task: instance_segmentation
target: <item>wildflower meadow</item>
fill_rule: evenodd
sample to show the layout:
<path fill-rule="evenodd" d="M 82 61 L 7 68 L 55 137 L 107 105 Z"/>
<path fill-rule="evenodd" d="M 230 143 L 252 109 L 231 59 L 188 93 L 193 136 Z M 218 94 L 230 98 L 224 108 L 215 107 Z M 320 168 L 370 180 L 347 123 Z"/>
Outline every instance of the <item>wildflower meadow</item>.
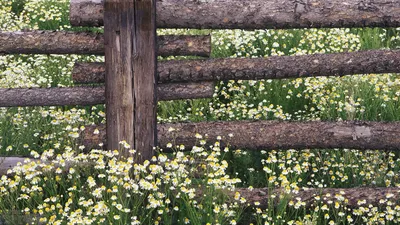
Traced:
<path fill-rule="evenodd" d="M 400 154 L 395 151 L 344 149 L 267 149 L 260 151 L 222 147 L 219 142 L 209 142 L 204 134 L 193 134 L 199 141 L 188 153 L 180 150 L 184 147 L 171 141 L 172 154 L 159 149 L 151 160 L 136 164 L 133 157 L 119 157 L 121 150 L 135 152 L 127 143 L 121 140 L 120 149 L 103 150 L 100 142 L 98 148 L 87 151 L 78 141 L 81 132 L 89 125 L 105 123 L 104 105 L 76 107 L 22 107 L 0 108 L 0 156 L 22 156 L 31 158 L 9 170 L 0 180 L 0 219 L 2 224 L 110 224 L 114 225 L 161 224 L 165 225 L 184 224 L 200 225 L 271 224 L 398 224 L 400 220 L 400 202 L 388 194 L 378 207 L 361 201 L 350 207 L 347 199 L 337 195 L 332 201 L 322 202 L 323 196 L 315 196 L 313 204 L 308 205 L 301 199 L 290 199 L 291 194 L 307 188 L 400 187 Z M 400 121 L 400 78 L 398 74 L 363 74 L 343 77 L 313 77 L 282 80 L 228 81 L 217 82 L 213 98 L 207 99 L 164 101 L 158 103 L 157 117 L 158 123 L 198 121 L 239 120 L 341 121 L 345 120 Z M 160 29 L 157 34 L 212 34 L 212 58 L 261 57 L 323 53 L 349 52 L 371 49 L 400 49 L 400 28 L 375 28 L 347 29 L 300 29 L 278 30 L 206 30 Z M 104 62 L 104 56 L 84 55 L 18 55 L 0 55 L 0 88 L 67 87 L 73 84 L 71 74 L 75 61 Z M 43 30 L 58 30 L 102 32 L 101 28 L 75 28 L 69 24 L 69 0 L 0 0 L 0 31 Z M 285 191 L 271 196 L 267 205 L 249 201 L 236 190 L 243 189 L 265 188 L 270 191 L 280 189 Z M 191 58 L 179 56 L 158 59 L 165 60 Z"/>

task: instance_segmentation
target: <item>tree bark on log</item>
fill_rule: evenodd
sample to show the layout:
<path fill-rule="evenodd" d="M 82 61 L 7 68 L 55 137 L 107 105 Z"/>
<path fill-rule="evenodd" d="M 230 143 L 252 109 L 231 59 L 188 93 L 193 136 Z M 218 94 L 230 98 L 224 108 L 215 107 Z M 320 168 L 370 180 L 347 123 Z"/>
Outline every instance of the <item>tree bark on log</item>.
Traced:
<path fill-rule="evenodd" d="M 72 74 L 72 79 L 75 84 L 80 84 L 99 83 L 104 83 L 105 81 L 105 64 L 100 62 L 88 63 L 84 63 L 76 62 L 73 69 Z M 159 68 L 160 63 L 159 61 L 158 66 Z"/>
<path fill-rule="evenodd" d="M 0 157 L 0 176 L 5 175 L 7 175 L 7 171 L 10 169 L 11 169 L 17 165 L 18 163 L 22 163 L 22 165 L 27 158 L 23 157 Z"/>
<path fill-rule="evenodd" d="M 172 142 L 173 146 L 183 144 L 188 151 L 200 141 L 195 136 L 196 133 L 207 136 L 207 140 L 208 144 L 212 144 L 218 141 L 218 136 L 222 137 L 221 146 L 229 146 L 233 149 L 266 150 L 269 149 L 295 149 L 318 148 L 326 149 L 339 148 L 364 149 L 400 150 L 400 122 L 356 122 L 352 121 L 340 122 L 321 122 L 317 121 L 305 122 L 273 121 L 225 121 L 223 122 L 176 123 L 170 124 L 158 124 L 158 146 L 168 151 L 167 144 Z M 87 128 L 81 136 L 80 142 L 88 149 L 97 148 L 99 143 L 105 143 L 104 126 L 87 127 Z M 95 129 L 99 130 L 100 134 L 94 134 Z M 168 131 L 171 127 L 174 131 L 172 132 Z"/>
<path fill-rule="evenodd" d="M 39 106 L 52 106 L 75 105 L 91 105 L 102 104 L 105 102 L 105 98 L 104 87 L 75 87 L 71 88 L 30 88 L 32 89 L 24 88 L 0 89 L 0 107 Z"/>
<path fill-rule="evenodd" d="M 241 197 L 244 197 L 250 205 L 254 206 L 255 201 L 256 202 L 260 203 L 258 208 L 268 208 L 271 199 L 271 195 L 275 195 L 274 205 L 278 205 L 282 200 L 278 197 L 282 194 L 287 197 L 288 203 L 291 199 L 296 205 L 296 202 L 300 201 L 305 203 L 305 207 L 308 208 L 319 205 L 319 202 L 330 205 L 338 202 L 342 205 L 346 205 L 350 208 L 357 208 L 363 206 L 368 208 L 368 205 L 379 206 L 386 206 L 390 200 L 393 204 L 399 202 L 400 196 L 400 188 L 390 187 L 392 188 L 380 187 L 357 187 L 355 188 L 301 188 L 298 193 L 285 194 L 282 189 L 277 189 L 270 191 L 266 188 L 255 188 L 251 190 L 245 188 L 241 188 L 234 190 L 240 193 Z M 228 192 L 229 197 L 234 198 L 234 192 Z M 316 201 L 316 197 L 320 197 L 320 200 Z M 342 201 L 337 199 L 342 197 Z M 385 200 L 381 202 L 380 200 Z"/>
<path fill-rule="evenodd" d="M 280 79 L 319 76 L 339 76 L 355 74 L 400 72 L 400 50 L 371 50 L 346 53 L 319 54 L 296 56 L 274 56 L 266 58 L 258 58 L 248 59 L 249 58 L 224 59 L 186 60 L 182 66 L 178 66 L 178 62 L 170 60 L 159 64 L 159 83 L 174 82 L 224 80 L 247 80 L 270 79 Z"/>
<path fill-rule="evenodd" d="M 371 50 L 346 53 L 322 54 L 295 56 L 273 56 L 266 58 L 235 58 L 192 60 L 176 60 L 160 61 L 158 64 L 158 79 L 160 83 L 183 82 L 214 81 L 217 80 L 247 80 L 270 79 L 278 79 L 320 76 L 340 76 L 357 74 L 380 73 L 393 73 L 400 72 L 400 50 Z M 77 63 L 74 68 L 72 75 L 75 83 L 104 83 L 105 69 L 104 64 L 100 63 Z"/>
<path fill-rule="evenodd" d="M 157 36 L 157 41 L 158 47 L 157 56 L 195 56 L 210 57 L 211 53 L 211 35 L 163 35 L 161 36 Z"/>
<path fill-rule="evenodd" d="M 20 157 L 11 156 L 7 157 L 0 157 L 0 177 L 3 175 L 12 176 L 16 174 L 17 172 L 19 176 L 21 171 L 17 169 L 12 169 L 16 166 L 20 164 L 22 165 L 26 163 L 24 162 L 28 160 L 31 162 L 35 162 L 37 164 L 51 164 L 56 167 L 61 167 L 66 171 L 73 166 L 77 166 L 84 167 L 92 166 L 95 164 L 92 162 L 87 162 L 78 164 L 75 162 L 69 161 L 65 161 L 65 163 L 62 167 L 59 163 L 54 164 L 52 160 L 44 160 L 26 157 Z M 8 174 L 8 170 L 12 170 L 9 172 Z"/>
<path fill-rule="evenodd" d="M 319 202 L 326 204 L 331 201 L 332 203 L 337 202 L 344 204 L 351 208 L 356 208 L 362 206 L 366 206 L 370 205 L 377 206 L 386 206 L 389 200 L 393 203 L 397 202 L 400 197 L 400 188 L 391 187 L 387 188 L 381 187 L 357 187 L 353 188 L 302 188 L 296 193 L 284 193 L 283 189 L 255 188 L 251 190 L 247 188 L 238 188 L 233 191 L 224 191 L 230 197 L 230 201 L 234 200 L 235 192 L 239 192 L 241 197 L 246 198 L 246 204 L 249 204 L 254 207 L 256 202 L 259 202 L 258 208 L 268 208 L 271 199 L 271 195 L 275 195 L 273 204 L 277 205 L 281 202 L 280 195 L 287 197 L 288 203 L 291 199 L 295 203 L 298 201 L 304 202 L 307 208 L 318 205 Z M 0 157 L 0 176 L 5 175 L 9 176 L 16 173 L 7 174 L 7 171 L 13 168 L 19 163 L 23 164 L 27 158 L 21 157 Z M 65 172 L 74 164 L 67 161 L 64 170 Z M 196 194 L 201 198 L 201 188 Z M 38 159 L 28 158 L 32 161 L 41 161 Z M 43 163 L 51 163 L 51 161 L 40 162 Z M 92 164 L 88 163 L 84 166 L 89 166 Z M 342 199 L 342 201 L 338 201 L 338 197 Z M 321 200 L 316 200 L 317 196 Z M 381 202 L 380 200 L 385 200 Z"/>
<path fill-rule="evenodd" d="M 357 208 L 361 206 L 366 206 L 370 205 L 377 206 L 386 206 L 390 200 L 394 204 L 400 199 L 400 188 L 390 187 L 357 187 L 353 188 L 302 188 L 296 193 L 287 194 L 281 189 L 257 188 L 252 189 L 244 188 L 238 188 L 233 191 L 224 191 L 230 198 L 229 202 L 234 200 L 235 192 L 239 192 L 241 197 L 246 198 L 246 204 L 249 204 L 254 207 L 256 202 L 260 203 L 256 208 L 267 208 L 271 203 L 271 195 L 275 195 L 273 204 L 277 205 L 281 202 L 280 195 L 284 196 L 288 202 L 292 200 L 295 204 L 299 201 L 304 202 L 306 209 L 320 204 L 319 203 L 327 204 L 337 202 L 350 208 Z M 13 168 L 19 163 L 24 164 L 25 160 L 29 159 L 32 161 L 41 161 L 38 159 L 27 158 L 21 157 L 0 157 L 0 176 L 5 175 L 12 176 L 10 175 L 16 174 L 12 172 L 8 174 L 7 171 Z M 68 162 L 67 160 L 64 172 L 68 170 L 74 163 Z M 203 198 L 201 188 L 196 194 L 199 198 Z M 41 163 L 51 163 L 51 161 L 38 162 Z M 84 165 L 87 166 L 91 166 L 91 162 Z M 320 200 L 315 200 L 318 196 Z"/>
<path fill-rule="evenodd" d="M 72 26 L 95 26 L 95 27 L 104 25 L 104 0 L 70 0 L 70 22 Z"/>
<path fill-rule="evenodd" d="M 37 31 L 19 32 L 0 32 L 0 54 L 87 54 L 104 55 L 104 35 L 99 33 L 81 32 L 55 31 Z M 196 35 L 198 36 L 180 35 L 176 36 L 170 35 L 157 36 L 158 42 L 158 50 L 157 54 L 160 56 L 180 56 L 185 55 L 209 57 L 211 50 L 211 37 L 208 35 Z"/>
<path fill-rule="evenodd" d="M 250 0 L 246 1 L 236 0 L 215 0 L 209 1 L 183 0 L 157 0 L 157 28 L 184 28 L 207 29 L 276 29 L 299 28 L 329 28 L 352 27 L 400 27 L 400 2 L 397 0 L 377 0 L 373 1 L 353 0 L 312 0 L 308 1 L 276 0 L 267 1 L 261 0 Z M 103 23 L 103 0 L 71 0 L 70 9 L 70 21 L 73 26 L 101 26 Z"/>
<path fill-rule="evenodd" d="M 161 84 L 157 85 L 158 92 L 157 95 L 158 100 L 172 100 L 191 99 L 208 98 L 212 98 L 214 93 L 215 86 L 214 82 L 201 82 L 199 83 L 183 83 L 165 84 Z"/>
<path fill-rule="evenodd" d="M 0 89 L 0 107 L 12 107 L 35 106 L 52 106 L 75 105 L 88 105 L 105 104 L 105 94 L 104 87 L 74 87 L 72 88 L 33 88 L 29 89 L 25 88 L 5 89 Z M 186 83 L 164 84 L 160 84 L 157 88 L 158 100 L 161 101 L 206 98 L 212 98 L 214 93 L 214 82 L 202 82 L 200 83 Z"/>

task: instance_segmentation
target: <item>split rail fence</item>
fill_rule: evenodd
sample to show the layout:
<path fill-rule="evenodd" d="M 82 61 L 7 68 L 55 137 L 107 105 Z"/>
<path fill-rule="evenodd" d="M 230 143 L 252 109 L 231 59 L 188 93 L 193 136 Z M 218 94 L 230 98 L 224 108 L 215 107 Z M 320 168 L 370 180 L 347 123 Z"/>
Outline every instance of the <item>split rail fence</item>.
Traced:
<path fill-rule="evenodd" d="M 363 1 L 359 0 L 317 0 L 303 1 L 281 0 L 211 0 L 207 1 L 185 0 L 71 0 L 70 11 L 70 23 L 75 26 L 104 26 L 104 34 L 52 31 L 0 32 L 0 54 L 92 54 L 105 55 L 105 63 L 76 63 L 72 76 L 76 84 L 106 83 L 102 86 L 86 87 L 19 89 L 0 89 L 0 107 L 20 106 L 83 105 L 106 104 L 106 126 L 89 127 L 82 134 L 81 142 L 88 148 L 95 147 L 101 142 L 106 143 L 107 149 L 118 149 L 120 140 L 125 140 L 141 154 L 141 161 L 152 157 L 155 145 L 166 149 L 167 143 L 174 139 L 176 143 L 184 144 L 188 151 L 196 142 L 195 133 L 208 134 L 208 141 L 216 141 L 219 135 L 233 147 L 256 150 L 264 149 L 311 148 L 343 148 L 400 150 L 400 122 L 317 122 L 249 121 L 156 124 L 156 101 L 212 97 L 214 90 L 214 82 L 218 80 L 249 80 L 294 78 L 316 76 L 338 76 L 371 73 L 400 73 L 400 50 L 374 50 L 343 53 L 294 56 L 281 56 L 253 59 L 243 58 L 175 60 L 157 62 L 157 56 L 186 55 L 209 57 L 211 52 L 210 36 L 156 36 L 156 28 L 235 29 L 269 29 L 359 27 L 400 27 L 400 2 L 396 0 Z M 349 199 L 349 206 L 356 207 L 358 199 L 365 199 L 368 204 L 379 204 L 378 199 L 392 193 L 399 200 L 399 188 L 366 188 L 348 189 L 309 189 L 301 191 L 292 197 L 313 200 L 312 196 L 317 194 L 346 192 L 344 197 Z M 259 201 L 263 207 L 268 205 L 268 196 L 262 188 L 251 193 L 243 189 L 242 196 L 248 197 L 248 201 Z M 4 158 L 0 173 L 4 174 L 7 169 L 24 158 Z M 167 132 L 172 126 L 177 132 Z M 101 130 L 99 134 L 93 134 L 95 129 Z"/>

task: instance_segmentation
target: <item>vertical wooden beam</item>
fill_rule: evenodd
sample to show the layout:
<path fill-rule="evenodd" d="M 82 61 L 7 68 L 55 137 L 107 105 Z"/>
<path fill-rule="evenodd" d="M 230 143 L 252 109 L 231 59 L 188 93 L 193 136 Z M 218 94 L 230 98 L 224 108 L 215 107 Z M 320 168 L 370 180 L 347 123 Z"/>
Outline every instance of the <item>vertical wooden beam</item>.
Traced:
<path fill-rule="evenodd" d="M 106 117 L 107 121 L 107 149 L 119 149 L 119 142 L 124 140 L 141 154 L 137 161 L 142 161 L 151 157 L 153 153 L 153 148 L 156 142 L 155 138 L 156 126 L 156 102 L 155 87 L 156 83 L 155 26 L 155 7 L 154 0 L 105 0 L 104 27 L 106 75 L 106 103 L 107 113 Z M 129 151 L 120 153 L 124 156 L 129 156 Z"/>
<path fill-rule="evenodd" d="M 133 115 L 134 105 L 132 91 L 132 83 L 133 73 L 132 56 L 133 28 L 130 23 L 133 23 L 134 5 L 133 0 L 105 0 L 104 25 L 105 58 L 106 70 L 106 77 L 105 81 L 106 85 L 106 123 L 107 144 L 107 149 L 112 150 L 119 149 L 119 141 L 125 141 L 133 147 L 134 141 L 134 113 Z"/>
<path fill-rule="evenodd" d="M 139 161 L 150 159 L 154 153 L 153 147 L 155 147 L 157 142 L 156 113 L 157 98 L 156 94 L 157 76 L 156 66 L 157 61 L 156 52 L 156 0 L 134 0 L 135 2 L 134 34 L 133 35 L 135 43 L 133 47 L 135 56 L 133 59 L 134 74 L 133 81 L 133 93 L 135 105 L 134 112 L 134 118 L 135 122 L 134 126 L 135 132 L 135 140 L 134 146 L 140 155 Z"/>

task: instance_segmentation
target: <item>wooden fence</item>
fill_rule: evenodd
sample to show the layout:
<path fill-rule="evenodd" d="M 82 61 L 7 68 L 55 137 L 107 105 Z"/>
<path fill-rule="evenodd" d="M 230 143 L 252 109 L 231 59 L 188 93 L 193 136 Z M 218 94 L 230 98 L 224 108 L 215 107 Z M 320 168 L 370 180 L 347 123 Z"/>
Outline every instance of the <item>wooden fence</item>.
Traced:
<path fill-rule="evenodd" d="M 210 36 L 156 36 L 156 28 L 248 29 L 356 27 L 400 27 L 400 2 L 396 0 L 378 0 L 369 2 L 358 0 L 318 0 L 302 1 L 280 0 L 218 0 L 206 1 L 184 0 L 144 0 L 140 1 L 112 0 L 71 0 L 70 21 L 73 26 L 104 26 L 104 34 L 38 31 L 32 32 L 0 32 L 0 53 L 13 54 L 105 54 L 105 63 L 76 63 L 72 77 L 76 84 L 105 83 L 106 86 L 32 89 L 0 89 L 0 106 L 67 105 L 77 105 L 106 104 L 106 126 L 88 127 L 81 136 L 81 142 L 90 147 L 104 141 L 108 149 L 117 149 L 121 140 L 125 140 L 142 155 L 141 161 L 151 158 L 155 145 L 167 149 L 167 143 L 174 139 L 178 143 L 184 144 L 188 149 L 196 143 L 195 133 L 208 134 L 208 140 L 215 141 L 219 135 L 233 147 L 257 150 L 264 149 L 309 148 L 345 148 L 398 150 L 400 146 L 400 122 L 291 122 L 269 121 L 206 122 L 194 123 L 156 124 L 156 103 L 160 100 L 183 99 L 212 97 L 214 89 L 213 82 L 217 80 L 235 80 L 276 79 L 318 76 L 338 76 L 369 73 L 391 73 L 400 72 L 400 50 L 375 50 L 344 53 L 291 56 L 281 56 L 253 59 L 209 59 L 158 61 L 155 56 L 181 55 L 210 56 Z M 377 205 L 376 196 L 394 193 L 397 198 L 399 189 L 360 188 L 347 190 L 351 199 L 364 198 Z M 260 195 L 248 194 L 249 201 L 260 201 L 265 205 L 268 197 L 263 189 L 259 189 Z M 321 190 L 310 189 L 299 192 L 298 196 L 310 196 Z M 10 166 L 22 158 L 7 158 L 5 165 Z M 328 193 L 339 193 L 343 189 L 324 189 Z M 167 132 L 171 126 L 177 132 Z M 94 129 L 100 130 L 100 134 L 94 134 Z M 242 195 L 246 195 L 246 190 L 242 190 Z"/>

